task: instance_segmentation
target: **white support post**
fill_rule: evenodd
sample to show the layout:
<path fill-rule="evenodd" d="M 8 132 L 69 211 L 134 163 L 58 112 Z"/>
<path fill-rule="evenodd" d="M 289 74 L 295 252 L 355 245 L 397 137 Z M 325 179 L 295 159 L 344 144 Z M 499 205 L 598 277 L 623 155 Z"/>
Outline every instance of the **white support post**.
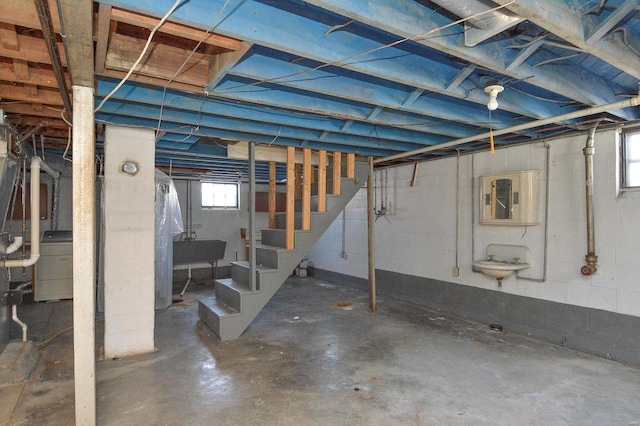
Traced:
<path fill-rule="evenodd" d="M 82 86 L 73 86 L 73 184 L 73 206 L 72 210 L 73 224 L 73 302 L 74 358 L 75 408 L 75 423 L 83 425 L 96 425 L 95 355 L 95 308 L 96 262 L 95 258 L 96 250 L 95 170 L 94 163 L 95 154 L 94 127 L 94 88 Z"/>

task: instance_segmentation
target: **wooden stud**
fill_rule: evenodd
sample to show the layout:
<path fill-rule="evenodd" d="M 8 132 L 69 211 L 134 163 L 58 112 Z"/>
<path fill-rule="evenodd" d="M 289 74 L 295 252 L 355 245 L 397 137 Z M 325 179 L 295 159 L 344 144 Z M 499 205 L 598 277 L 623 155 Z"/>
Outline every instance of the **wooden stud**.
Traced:
<path fill-rule="evenodd" d="M 336 195 L 340 195 L 341 191 L 341 152 L 333 152 L 333 187 L 332 194 Z"/>
<path fill-rule="evenodd" d="M 310 200 L 311 198 L 311 158 L 311 148 L 303 148 L 303 186 L 302 209 L 302 230 L 311 230 L 310 216 L 311 206 Z"/>
<path fill-rule="evenodd" d="M 269 164 L 269 196 L 268 201 L 269 223 L 269 229 L 275 229 L 276 209 L 276 163 L 272 160 Z"/>
<path fill-rule="evenodd" d="M 285 241 L 286 239 L 285 248 L 288 249 L 294 249 L 294 219 L 295 197 L 295 147 L 287 147 L 287 180 L 286 187 L 287 191 L 286 206 L 286 218 Z"/>
<path fill-rule="evenodd" d="M 296 162 L 295 167 L 295 198 L 301 198 L 302 196 L 302 164 Z"/>
<path fill-rule="evenodd" d="M 327 152 L 323 150 L 319 151 L 318 172 L 318 203 L 317 212 L 326 212 L 326 174 Z"/>
<path fill-rule="evenodd" d="M 416 185 L 418 173 L 419 163 L 415 163 L 412 177 L 410 184 L 411 187 L 413 187 Z"/>
<path fill-rule="evenodd" d="M 347 178 L 354 179 L 355 177 L 355 154 L 353 153 L 347 153 Z"/>

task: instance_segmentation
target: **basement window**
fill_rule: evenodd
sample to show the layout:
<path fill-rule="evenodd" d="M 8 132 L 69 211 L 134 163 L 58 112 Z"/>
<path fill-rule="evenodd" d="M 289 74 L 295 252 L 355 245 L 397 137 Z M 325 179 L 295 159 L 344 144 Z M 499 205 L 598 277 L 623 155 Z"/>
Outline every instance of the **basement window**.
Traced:
<path fill-rule="evenodd" d="M 635 129 L 631 131 L 625 131 L 623 134 L 623 140 L 621 154 L 621 164 L 622 168 L 621 179 L 622 189 L 640 190 L 640 129 Z"/>
<path fill-rule="evenodd" d="M 201 184 L 201 194 L 202 198 L 201 205 L 204 208 L 219 209 L 239 209 L 239 183 L 211 182 L 203 181 Z"/>

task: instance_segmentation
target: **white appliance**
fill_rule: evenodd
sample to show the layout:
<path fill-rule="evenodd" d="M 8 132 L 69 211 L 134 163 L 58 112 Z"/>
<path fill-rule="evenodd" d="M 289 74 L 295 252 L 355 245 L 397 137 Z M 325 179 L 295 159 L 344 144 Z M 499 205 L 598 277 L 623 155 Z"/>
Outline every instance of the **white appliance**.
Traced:
<path fill-rule="evenodd" d="M 40 301 L 70 299 L 73 297 L 72 236 L 72 231 L 45 231 L 42 236 L 40 247 L 41 256 L 35 266 L 34 283 L 34 301 Z"/>

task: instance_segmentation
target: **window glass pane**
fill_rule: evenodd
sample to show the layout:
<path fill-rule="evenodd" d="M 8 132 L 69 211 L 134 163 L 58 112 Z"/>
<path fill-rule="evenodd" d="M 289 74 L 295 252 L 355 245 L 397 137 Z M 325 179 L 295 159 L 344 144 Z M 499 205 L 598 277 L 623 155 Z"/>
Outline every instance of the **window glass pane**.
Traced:
<path fill-rule="evenodd" d="M 238 208 L 238 183 L 225 183 L 201 182 L 202 202 L 202 207 L 225 208 Z"/>
<path fill-rule="evenodd" d="M 626 155 L 628 161 L 640 160 L 640 131 L 635 133 L 630 133 L 627 138 Z"/>
<path fill-rule="evenodd" d="M 635 162 L 633 163 L 629 163 L 627 167 L 627 182 L 626 187 L 640 187 L 640 162 Z"/>

